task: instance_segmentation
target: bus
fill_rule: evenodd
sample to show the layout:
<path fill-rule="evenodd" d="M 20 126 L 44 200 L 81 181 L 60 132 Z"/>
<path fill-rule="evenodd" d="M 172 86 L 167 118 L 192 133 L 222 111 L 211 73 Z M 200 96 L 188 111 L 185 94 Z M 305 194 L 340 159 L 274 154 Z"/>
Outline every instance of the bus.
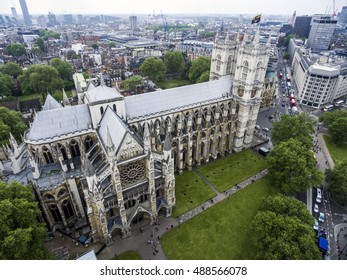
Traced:
<path fill-rule="evenodd" d="M 326 105 L 325 107 L 324 105 L 323 111 L 326 111 L 324 112 L 329 111 L 330 111 L 334 109 L 334 105 Z"/>
<path fill-rule="evenodd" d="M 334 106 L 337 107 L 341 106 L 344 102 L 343 100 L 339 100 L 335 102 Z"/>

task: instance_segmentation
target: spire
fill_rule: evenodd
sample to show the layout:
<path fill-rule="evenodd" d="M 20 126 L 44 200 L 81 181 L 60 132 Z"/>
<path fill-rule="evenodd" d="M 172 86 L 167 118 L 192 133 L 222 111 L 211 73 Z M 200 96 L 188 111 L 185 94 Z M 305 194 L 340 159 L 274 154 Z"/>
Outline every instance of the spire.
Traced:
<path fill-rule="evenodd" d="M 50 93 L 48 93 L 46 99 L 45 104 L 44 102 L 43 110 L 48 110 L 60 108 L 62 107 L 60 103 L 52 97 Z"/>
<path fill-rule="evenodd" d="M 10 142 L 13 146 L 13 144 L 18 145 L 16 140 L 10 131 Z"/>
<path fill-rule="evenodd" d="M 144 134 L 143 138 L 144 146 L 145 151 L 150 151 L 151 149 L 151 139 L 149 130 L 149 126 L 147 122 L 145 122 L 144 129 Z"/>
<path fill-rule="evenodd" d="M 70 106 L 71 105 L 69 100 L 63 87 L 62 91 L 63 89 L 63 102 L 64 106 Z"/>

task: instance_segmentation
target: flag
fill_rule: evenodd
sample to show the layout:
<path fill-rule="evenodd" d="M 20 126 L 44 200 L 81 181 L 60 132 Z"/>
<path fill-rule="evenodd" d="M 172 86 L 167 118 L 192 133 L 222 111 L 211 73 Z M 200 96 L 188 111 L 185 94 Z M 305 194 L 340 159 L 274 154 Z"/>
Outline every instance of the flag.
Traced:
<path fill-rule="evenodd" d="M 261 18 L 261 14 L 259 14 L 255 16 L 252 20 L 251 24 L 258 23 L 260 22 Z"/>

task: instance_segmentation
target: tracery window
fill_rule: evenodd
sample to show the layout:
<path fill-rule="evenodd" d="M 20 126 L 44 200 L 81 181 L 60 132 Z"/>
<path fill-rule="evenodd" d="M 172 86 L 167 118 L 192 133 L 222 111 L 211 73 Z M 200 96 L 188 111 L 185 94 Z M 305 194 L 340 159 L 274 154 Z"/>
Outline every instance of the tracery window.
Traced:
<path fill-rule="evenodd" d="M 55 204 L 51 204 L 49 208 L 50 208 L 50 211 L 55 222 L 61 222 L 62 220 L 62 218 L 58 208 Z"/>
<path fill-rule="evenodd" d="M 132 184 L 140 181 L 144 179 L 145 177 L 145 167 L 143 163 L 141 162 L 134 162 L 136 163 L 131 163 L 123 167 L 120 171 L 120 177 L 122 185 Z"/>
<path fill-rule="evenodd" d="M 92 147 L 94 143 L 93 142 L 92 138 L 88 135 L 85 140 L 84 142 L 85 148 L 86 153 L 90 148 L 91 147 Z"/>
<path fill-rule="evenodd" d="M 65 148 L 62 144 L 58 143 L 57 146 L 61 153 L 63 158 L 63 160 L 67 160 L 68 159 L 67 154 Z"/>
<path fill-rule="evenodd" d="M 53 163 L 54 161 L 51 153 L 49 149 L 48 149 L 45 145 L 42 149 L 45 160 L 47 164 Z"/>
<path fill-rule="evenodd" d="M 71 204 L 69 200 L 65 200 L 62 204 L 63 211 L 66 219 L 68 219 L 74 215 L 74 214 Z"/>
<path fill-rule="evenodd" d="M 72 140 L 70 143 L 70 150 L 72 158 L 80 156 L 80 151 L 79 146 L 76 140 Z"/>

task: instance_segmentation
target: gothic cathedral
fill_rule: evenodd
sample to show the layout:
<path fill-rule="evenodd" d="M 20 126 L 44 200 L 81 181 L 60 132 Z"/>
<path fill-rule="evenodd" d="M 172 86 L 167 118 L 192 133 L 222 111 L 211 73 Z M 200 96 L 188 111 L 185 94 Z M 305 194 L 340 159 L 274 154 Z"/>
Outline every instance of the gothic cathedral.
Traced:
<path fill-rule="evenodd" d="M 113 242 L 113 236 L 118 235 L 125 237 L 131 235 L 132 231 L 145 223 L 154 223 L 159 216 L 170 216 L 175 205 L 175 175 L 231 153 L 240 151 L 251 146 L 253 131 L 260 106 L 265 74 L 269 58 L 270 43 L 260 44 L 258 31 L 254 34 L 228 33 L 216 36 L 213 50 L 209 82 L 126 97 L 122 96 L 116 89 L 107 87 L 103 82 L 97 87 L 90 83 L 85 93 L 79 95 L 79 104 L 72 107 L 64 96 L 63 106 L 48 95 L 42 111 L 37 113 L 31 126 L 24 136 L 24 143 L 18 144 L 12 136 L 6 151 L 11 163 L 12 179 L 25 177 L 33 186 L 42 210 L 44 219 L 52 231 L 58 229 L 76 236 L 87 233 L 95 241 L 101 241 L 107 244 Z"/>

